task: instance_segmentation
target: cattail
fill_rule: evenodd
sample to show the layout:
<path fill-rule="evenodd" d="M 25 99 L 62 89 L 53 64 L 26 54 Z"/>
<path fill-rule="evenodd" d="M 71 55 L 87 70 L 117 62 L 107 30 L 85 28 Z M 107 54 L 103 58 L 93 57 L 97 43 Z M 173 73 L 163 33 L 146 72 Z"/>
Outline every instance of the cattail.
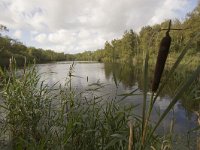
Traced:
<path fill-rule="evenodd" d="M 170 19 L 168 30 L 166 33 L 166 35 L 161 41 L 159 50 L 157 58 L 156 66 L 154 74 L 154 78 L 152 86 L 152 91 L 155 92 L 156 92 L 159 86 L 160 81 L 165 65 L 166 60 L 168 55 L 171 42 L 171 38 L 169 34 L 171 25 L 171 21 Z"/>

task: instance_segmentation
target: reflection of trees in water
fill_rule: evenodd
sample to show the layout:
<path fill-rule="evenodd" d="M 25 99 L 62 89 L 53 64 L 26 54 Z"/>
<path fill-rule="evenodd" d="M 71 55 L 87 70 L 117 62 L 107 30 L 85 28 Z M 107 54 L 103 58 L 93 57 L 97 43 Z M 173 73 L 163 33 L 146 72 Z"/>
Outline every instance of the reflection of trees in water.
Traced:
<path fill-rule="evenodd" d="M 117 81 L 122 83 L 125 87 L 132 88 L 130 87 L 134 86 L 137 82 L 138 88 L 142 90 L 143 86 L 143 74 L 142 69 L 143 71 L 143 67 L 142 65 L 134 66 L 130 64 L 122 64 L 114 63 L 116 64 L 108 63 L 104 65 L 105 73 L 106 78 L 109 79 L 113 77 L 114 74 Z M 183 107 L 184 107 L 188 117 L 190 117 L 193 113 L 197 114 L 199 126 L 200 124 L 200 75 L 199 77 L 190 87 L 183 95 L 180 101 Z M 183 84 L 185 80 L 187 80 L 189 76 L 190 76 L 192 72 L 191 68 L 187 68 L 183 66 L 178 68 L 177 69 L 174 73 L 174 74 L 168 82 L 160 95 L 162 97 L 166 96 L 173 97 L 177 91 L 181 84 Z M 149 92 L 151 89 L 151 83 L 153 78 L 154 68 L 150 66 L 149 71 L 148 78 L 149 82 L 148 87 L 149 85 Z M 165 70 L 161 79 L 161 83 L 162 82 L 169 72 L 169 70 Z M 197 136 L 197 149 L 200 149 L 200 137 Z"/>
<path fill-rule="evenodd" d="M 198 78 L 188 89 L 183 95 L 181 99 L 181 102 L 185 109 L 190 112 L 199 111 L 200 107 L 199 108 L 200 102 L 200 78 Z M 186 80 L 187 80 L 190 75 L 191 75 L 191 71 L 187 69 L 181 68 L 181 69 L 177 71 L 171 80 L 171 85 L 176 86 L 171 90 L 177 90 L 177 86 L 181 84 Z M 173 84 L 174 82 L 175 84 L 175 85 Z M 174 93 L 173 91 L 172 94 Z"/>
<path fill-rule="evenodd" d="M 143 90 L 143 71 L 142 73 L 143 67 L 144 66 L 140 65 L 133 66 L 133 64 L 106 63 L 104 64 L 105 74 L 106 78 L 112 78 L 114 74 L 117 81 L 122 83 L 125 87 L 130 88 L 135 85 L 137 84 L 139 89 Z M 167 84 L 160 95 L 162 97 L 166 96 L 173 97 L 182 83 L 186 80 L 187 80 L 190 75 L 192 72 L 191 68 L 187 68 L 183 66 L 182 67 L 180 66 L 175 72 L 174 74 L 168 82 Z M 184 92 L 186 93 L 182 96 L 181 101 L 182 104 L 189 114 L 192 112 L 199 110 L 200 100 L 200 99 L 196 99 L 194 98 L 200 97 L 200 78 L 196 80 L 196 82 L 189 88 L 190 89 Z M 153 77 L 154 68 L 150 66 L 148 77 L 149 82 L 148 86 L 150 92 L 151 90 L 151 84 Z M 162 82 L 169 72 L 169 70 L 165 70 L 161 79 L 161 83 Z"/>
<path fill-rule="evenodd" d="M 186 112 L 188 117 L 191 117 L 191 114 L 195 113 L 197 116 L 197 122 L 200 126 L 200 75 L 199 78 L 190 86 L 188 90 L 184 92 L 183 96 L 182 96 L 180 101 Z M 177 71 L 174 74 L 168 83 L 162 94 L 167 94 L 171 96 L 172 97 L 178 89 L 178 88 L 184 81 L 188 79 L 192 72 L 193 71 L 192 68 L 186 68 L 182 66 L 183 67 L 179 67 Z M 200 150 L 200 137 L 197 136 L 197 149 Z M 166 73 L 168 72 L 167 70 Z M 195 133 L 197 134 L 199 133 Z"/>
<path fill-rule="evenodd" d="M 123 84 L 126 88 L 129 88 L 133 86 L 138 82 L 138 78 L 137 75 L 141 73 L 137 72 L 139 71 L 139 69 L 130 64 L 126 64 L 112 63 L 106 63 L 104 64 L 105 74 L 106 78 L 108 79 L 114 76 L 115 76 L 118 82 L 119 84 L 119 82 Z"/>
<path fill-rule="evenodd" d="M 200 150 L 200 136 L 197 135 L 197 150 Z M 199 127 L 200 125 L 200 110 L 196 111 L 195 112 L 198 117 L 197 122 L 198 120 Z M 197 132 L 197 134 L 198 134 L 198 133 Z"/>

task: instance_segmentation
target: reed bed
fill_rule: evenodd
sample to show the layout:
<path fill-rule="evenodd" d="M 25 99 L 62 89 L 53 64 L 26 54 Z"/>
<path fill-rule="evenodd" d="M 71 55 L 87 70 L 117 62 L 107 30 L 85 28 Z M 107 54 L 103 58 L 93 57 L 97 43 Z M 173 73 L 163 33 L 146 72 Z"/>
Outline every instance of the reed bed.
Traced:
<path fill-rule="evenodd" d="M 11 65 L 10 64 L 9 77 L 4 82 L 2 93 L 3 97 L 3 101 L 0 106 L 3 111 L 1 115 L 5 116 L 1 120 L 1 139 L 4 139 L 4 143 L 1 143 L 2 148 L 21 149 L 100 149 L 127 149 L 129 144 L 128 140 L 129 134 L 129 125 L 127 123 L 134 120 L 134 135 L 132 135 L 134 148 L 140 148 L 141 130 L 141 118 L 133 114 L 133 111 L 136 106 L 132 105 L 124 106 L 121 105 L 113 99 L 105 100 L 104 96 L 95 96 L 94 91 L 102 87 L 101 83 L 93 84 L 93 88 L 90 88 L 90 97 L 86 92 L 77 93 L 71 86 L 72 71 L 69 76 L 64 87 L 52 86 L 51 87 L 40 80 L 40 76 L 37 72 L 34 66 L 25 69 L 20 77 L 16 74 L 15 62 L 14 59 Z M 152 143 L 158 144 L 159 139 L 156 137 L 151 140 Z"/>

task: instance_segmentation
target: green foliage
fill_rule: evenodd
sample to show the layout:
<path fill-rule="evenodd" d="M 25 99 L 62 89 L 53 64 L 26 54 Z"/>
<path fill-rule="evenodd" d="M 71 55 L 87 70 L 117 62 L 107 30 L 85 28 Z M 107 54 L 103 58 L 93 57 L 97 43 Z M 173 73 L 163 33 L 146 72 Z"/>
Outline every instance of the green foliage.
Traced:
<path fill-rule="evenodd" d="M 74 56 L 76 61 L 77 60 L 93 61 L 106 62 L 123 62 L 132 61 L 133 57 L 137 55 L 139 50 L 139 42 L 138 35 L 132 30 L 125 32 L 122 39 L 117 40 L 117 39 L 112 40 L 110 44 L 107 40 L 105 43 L 104 49 L 100 49 L 96 51 L 92 52 L 93 51 L 86 51 L 82 53 L 76 54 Z"/>
<path fill-rule="evenodd" d="M 161 23 L 151 26 L 146 26 L 141 28 L 139 34 L 135 33 L 133 30 L 125 31 L 123 36 L 119 39 L 114 39 L 110 42 L 106 41 L 103 49 L 97 50 L 93 52 L 88 51 L 74 55 L 76 60 L 91 60 L 95 61 L 114 62 L 142 62 L 145 57 L 145 54 L 148 48 L 150 59 L 150 64 L 155 63 L 155 59 L 157 55 L 159 47 L 160 40 L 161 40 L 165 33 L 162 29 L 166 29 L 168 26 L 168 20 Z M 200 3 L 192 12 L 187 15 L 185 21 L 182 22 L 177 19 L 172 20 L 172 28 L 177 29 L 185 29 L 183 30 L 172 30 L 170 33 L 172 39 L 169 57 L 173 62 L 176 58 L 176 54 L 180 52 L 184 47 L 187 43 L 188 40 L 193 38 L 200 30 Z M 198 58 L 200 54 L 200 37 L 192 41 L 191 42 L 189 50 L 189 56 L 193 57 Z"/>
<path fill-rule="evenodd" d="M 36 63 L 43 63 L 53 61 L 57 61 L 72 60 L 74 59 L 73 55 L 61 53 L 58 53 L 51 50 L 45 50 L 38 48 L 31 47 L 27 47 L 23 44 L 22 43 L 10 38 L 6 36 L 1 36 L 1 33 L 0 36 L 0 66 L 8 67 L 9 63 L 9 59 L 13 57 L 15 58 L 18 66 L 23 66 L 24 62 L 25 64 L 25 58 L 27 62 L 31 63 L 34 61 L 36 61 Z"/>

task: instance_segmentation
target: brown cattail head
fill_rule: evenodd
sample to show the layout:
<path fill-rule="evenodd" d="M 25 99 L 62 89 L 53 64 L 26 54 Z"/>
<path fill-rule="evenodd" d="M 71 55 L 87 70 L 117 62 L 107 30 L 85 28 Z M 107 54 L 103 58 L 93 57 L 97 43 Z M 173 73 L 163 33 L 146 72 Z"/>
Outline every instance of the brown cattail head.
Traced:
<path fill-rule="evenodd" d="M 164 68 L 166 60 L 168 55 L 171 42 L 171 38 L 169 34 L 171 24 L 171 20 L 169 23 L 169 27 L 167 33 L 166 31 L 166 35 L 161 41 L 160 46 L 157 58 L 156 67 L 155 69 L 153 82 L 152 87 L 152 91 L 155 92 L 156 92 L 159 86 L 160 81 Z"/>

